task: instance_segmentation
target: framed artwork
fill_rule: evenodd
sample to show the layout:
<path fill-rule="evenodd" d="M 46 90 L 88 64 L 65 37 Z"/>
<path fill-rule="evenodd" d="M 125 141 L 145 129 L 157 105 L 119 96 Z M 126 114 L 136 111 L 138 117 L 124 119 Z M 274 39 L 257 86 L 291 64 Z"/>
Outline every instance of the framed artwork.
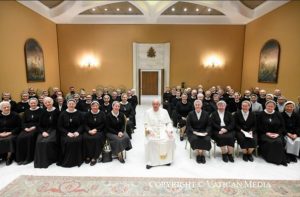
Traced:
<path fill-rule="evenodd" d="M 272 39 L 268 41 L 267 41 L 262 48 L 260 53 L 259 68 L 258 78 L 258 82 L 271 83 L 277 83 L 278 77 L 279 64 L 280 50 L 280 46 L 278 41 L 273 39 Z"/>
<path fill-rule="evenodd" d="M 38 42 L 34 39 L 28 39 L 25 43 L 24 49 L 25 53 L 26 71 L 27 78 L 27 82 L 41 82 L 45 81 L 45 73 L 44 62 L 43 51 L 41 47 Z"/>

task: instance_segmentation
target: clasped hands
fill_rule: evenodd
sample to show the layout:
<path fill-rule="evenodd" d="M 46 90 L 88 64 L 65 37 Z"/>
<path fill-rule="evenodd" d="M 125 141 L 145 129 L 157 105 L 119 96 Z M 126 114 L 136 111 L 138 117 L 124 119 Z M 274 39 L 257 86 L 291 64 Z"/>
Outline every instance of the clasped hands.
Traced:
<path fill-rule="evenodd" d="M 279 135 L 280 134 L 269 132 L 267 132 L 266 135 L 271 138 L 277 138 Z"/>
<path fill-rule="evenodd" d="M 0 133 L 0 137 L 4 137 L 3 138 L 8 136 L 12 134 L 12 132 L 8 132 L 4 131 L 5 132 Z"/>
<path fill-rule="evenodd" d="M 31 127 L 23 129 L 27 132 L 30 132 L 34 130 L 35 129 L 37 128 L 34 126 Z"/>
<path fill-rule="evenodd" d="M 72 132 L 68 132 L 67 136 L 68 134 L 68 137 L 73 138 L 74 137 L 78 137 L 79 135 L 79 133 L 77 131 L 73 133 Z"/>
<path fill-rule="evenodd" d="M 95 135 L 97 133 L 97 129 L 91 129 L 93 130 L 89 130 L 88 133 L 91 135 Z"/>
<path fill-rule="evenodd" d="M 222 129 L 219 131 L 219 134 L 223 134 L 227 132 L 228 130 L 224 128 L 220 128 Z"/>
<path fill-rule="evenodd" d="M 293 140 L 294 140 L 298 137 L 297 134 L 287 133 L 287 136 Z"/>

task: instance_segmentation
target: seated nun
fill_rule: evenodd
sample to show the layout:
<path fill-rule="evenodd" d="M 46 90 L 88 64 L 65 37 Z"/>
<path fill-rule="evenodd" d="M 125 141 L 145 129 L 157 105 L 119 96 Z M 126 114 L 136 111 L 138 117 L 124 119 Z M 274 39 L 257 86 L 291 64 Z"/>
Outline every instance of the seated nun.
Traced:
<path fill-rule="evenodd" d="M 3 92 L 2 95 L 2 101 L 6 101 L 10 103 L 11 107 L 11 111 L 13 111 L 17 112 L 17 104 L 16 102 L 12 100 L 11 95 L 9 92 Z"/>
<path fill-rule="evenodd" d="M 40 132 L 39 122 L 40 120 L 41 115 L 43 111 L 42 109 L 38 107 L 38 99 L 35 97 L 31 97 L 29 101 L 30 108 L 28 109 L 24 112 L 23 121 L 23 128 L 16 140 L 16 160 L 20 166 L 21 164 L 25 165 L 33 161 L 34 160 L 34 156 L 36 141 L 37 137 Z"/>
<path fill-rule="evenodd" d="M 173 161 L 175 145 L 175 140 L 173 136 L 172 126 L 172 122 L 166 109 L 160 108 L 160 102 L 156 99 L 152 101 L 152 108 L 147 110 L 145 114 L 145 129 L 146 139 L 145 144 L 146 164 L 146 168 L 149 169 L 154 166 L 165 165 L 170 165 Z"/>
<path fill-rule="evenodd" d="M 212 137 L 215 141 L 217 144 L 217 146 L 221 147 L 222 154 L 222 158 L 224 162 L 228 162 L 228 159 L 230 162 L 234 162 L 233 155 L 235 139 L 234 122 L 234 120 L 230 112 L 226 111 L 225 112 L 226 106 L 226 102 L 222 100 L 217 102 L 217 111 L 216 111 L 212 113 L 210 118 L 212 130 Z"/>
<path fill-rule="evenodd" d="M 192 103 L 188 102 L 188 98 L 187 94 L 183 93 L 181 97 L 181 101 L 178 102 L 176 106 L 176 114 L 178 125 L 180 129 L 180 141 L 183 141 L 185 132 L 186 130 L 186 120 L 187 116 L 193 109 Z"/>
<path fill-rule="evenodd" d="M 85 159 L 85 163 L 90 163 L 91 166 L 95 165 L 97 160 L 99 157 L 102 151 L 105 141 L 105 123 L 106 117 L 105 113 L 99 110 L 100 105 L 98 101 L 92 101 L 91 106 L 91 111 L 86 114 L 85 119 L 86 124 L 85 125 L 85 132 L 83 135 L 83 148 L 84 152 L 83 154 Z"/>
<path fill-rule="evenodd" d="M 252 153 L 257 146 L 256 122 L 256 116 L 254 112 L 250 112 L 251 105 L 250 101 L 246 100 L 244 100 L 241 105 L 242 109 L 238 111 L 234 114 L 235 122 L 236 137 L 239 144 L 243 152 L 243 160 L 247 162 L 248 161 L 253 162 L 253 160 Z"/>
<path fill-rule="evenodd" d="M 59 164 L 63 167 L 72 167 L 77 166 L 79 167 L 82 163 L 83 159 L 82 150 L 82 134 L 84 130 L 84 118 L 81 112 L 76 109 L 76 103 L 75 99 L 69 99 L 67 102 L 67 109 L 60 113 L 58 120 L 58 129 L 60 134 L 61 142 L 61 157 L 59 160 Z"/>
<path fill-rule="evenodd" d="M 260 150 L 263 157 L 266 161 L 274 164 L 287 166 L 287 162 L 284 145 L 283 138 L 285 131 L 284 120 L 281 114 L 277 111 L 275 111 L 276 103 L 272 100 L 267 100 L 265 106 L 265 110 L 260 113 L 257 124 L 258 125 L 259 145 Z"/>
<path fill-rule="evenodd" d="M 126 129 L 127 133 L 131 140 L 132 137 L 132 135 L 134 128 L 134 123 L 135 111 L 132 106 L 131 103 L 128 102 L 128 97 L 126 93 L 123 93 L 121 96 L 120 108 L 120 112 L 122 112 L 126 117 Z"/>
<path fill-rule="evenodd" d="M 11 165 L 14 156 L 15 150 L 15 143 L 16 137 L 20 131 L 21 127 L 21 119 L 17 113 L 12 111 L 11 110 L 11 106 L 9 102 L 7 101 L 2 101 L 0 104 L 0 112 L 1 110 L 0 117 L 0 155 L 4 155 L 6 160 L 6 166 Z"/>
<path fill-rule="evenodd" d="M 192 111 L 188 114 L 187 119 L 187 136 L 191 146 L 191 148 L 197 152 L 197 156 L 196 159 L 197 163 L 206 163 L 204 151 L 209 151 L 211 148 L 211 144 L 209 120 L 209 114 L 201 109 L 202 107 L 202 101 L 200 100 L 195 100 L 194 102 L 194 106 L 195 110 Z"/>
<path fill-rule="evenodd" d="M 25 112 L 26 110 L 30 108 L 29 103 L 29 96 L 28 92 L 25 92 L 21 93 L 21 101 L 17 103 L 16 110 L 19 113 Z"/>
<path fill-rule="evenodd" d="M 110 101 L 110 96 L 108 95 L 104 95 L 103 98 L 104 103 L 100 106 L 100 110 L 104 112 L 106 115 L 110 113 L 112 110 L 112 105 Z"/>
<path fill-rule="evenodd" d="M 286 149 L 287 155 L 289 160 L 293 162 L 297 162 L 297 158 L 295 157 L 299 156 L 300 144 L 300 118 L 298 114 L 294 112 L 295 107 L 295 103 L 291 101 L 287 101 L 284 106 L 284 112 L 281 113 L 285 123 L 286 134 L 284 137 L 286 144 Z M 279 100 L 280 96 L 278 99 Z"/>
<path fill-rule="evenodd" d="M 57 161 L 58 157 L 58 150 L 57 131 L 57 122 L 59 113 L 57 109 L 53 106 L 53 99 L 50 97 L 45 97 L 43 103 L 46 108 L 42 113 L 39 122 L 40 132 L 37 138 L 35 152 L 34 163 L 34 167 L 37 168 L 46 168 L 53 163 Z"/>
<path fill-rule="evenodd" d="M 126 123 L 125 125 L 126 120 L 126 116 L 121 112 L 120 111 L 120 105 L 119 101 L 114 101 L 112 104 L 112 111 L 106 115 L 106 136 L 111 146 L 112 154 L 117 155 L 118 159 L 121 163 L 125 163 L 123 152 L 125 150 L 129 151 L 132 147 L 129 136 L 128 135 L 126 131 Z"/>

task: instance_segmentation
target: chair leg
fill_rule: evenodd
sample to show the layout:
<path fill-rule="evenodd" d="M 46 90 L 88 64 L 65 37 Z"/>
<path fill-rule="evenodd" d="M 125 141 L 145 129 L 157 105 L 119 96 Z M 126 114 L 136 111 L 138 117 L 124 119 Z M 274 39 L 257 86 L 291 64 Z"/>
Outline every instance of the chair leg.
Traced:
<path fill-rule="evenodd" d="M 185 149 L 187 149 L 188 140 L 186 138 Z"/>
<path fill-rule="evenodd" d="M 256 147 L 255 150 L 255 156 L 258 157 L 258 147 Z"/>
<path fill-rule="evenodd" d="M 214 140 L 213 144 L 214 142 L 214 159 L 216 156 L 216 142 Z"/>
<path fill-rule="evenodd" d="M 126 150 L 122 151 L 124 152 L 123 155 L 124 159 L 126 159 Z"/>
<path fill-rule="evenodd" d="M 190 160 L 192 157 L 192 149 L 190 145 Z"/>

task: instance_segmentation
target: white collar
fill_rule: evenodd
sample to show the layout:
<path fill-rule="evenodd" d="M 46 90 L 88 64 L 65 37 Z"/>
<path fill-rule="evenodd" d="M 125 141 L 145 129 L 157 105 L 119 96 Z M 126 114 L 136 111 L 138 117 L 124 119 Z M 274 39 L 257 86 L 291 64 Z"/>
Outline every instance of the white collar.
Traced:
<path fill-rule="evenodd" d="M 90 113 L 91 111 L 91 114 L 95 115 L 99 113 L 100 112 L 99 108 L 98 110 L 95 114 L 91 109 Z"/>
<path fill-rule="evenodd" d="M 274 112 L 269 113 L 271 112 L 268 112 L 265 108 L 264 112 L 268 114 L 274 114 L 275 112 L 275 110 L 272 111 Z"/>
<path fill-rule="evenodd" d="M 51 112 L 55 110 L 57 108 L 53 107 L 49 110 L 47 109 L 46 108 L 47 112 Z"/>
<path fill-rule="evenodd" d="M 119 111 L 116 115 L 113 111 L 113 109 L 111 112 L 113 116 L 117 118 L 119 114 Z"/>
<path fill-rule="evenodd" d="M 31 111 L 35 111 L 39 109 L 41 107 L 38 106 L 34 109 L 30 108 Z"/>
<path fill-rule="evenodd" d="M 69 113 L 74 113 L 78 110 L 76 109 L 73 110 L 75 111 L 69 111 L 69 109 L 67 109 L 65 110 Z"/>
<path fill-rule="evenodd" d="M 3 112 L 1 113 L 3 116 L 7 116 L 11 114 L 11 112 L 7 113 L 9 114 L 4 114 Z"/>

